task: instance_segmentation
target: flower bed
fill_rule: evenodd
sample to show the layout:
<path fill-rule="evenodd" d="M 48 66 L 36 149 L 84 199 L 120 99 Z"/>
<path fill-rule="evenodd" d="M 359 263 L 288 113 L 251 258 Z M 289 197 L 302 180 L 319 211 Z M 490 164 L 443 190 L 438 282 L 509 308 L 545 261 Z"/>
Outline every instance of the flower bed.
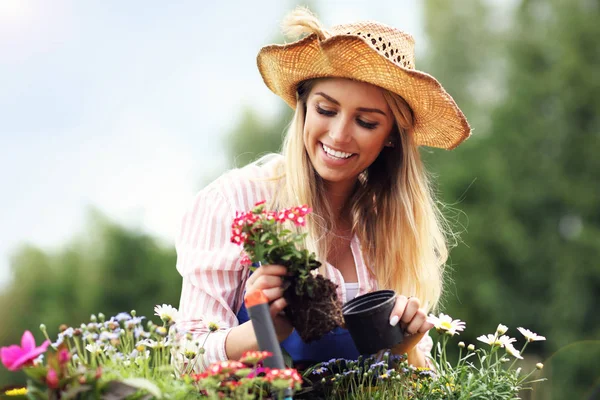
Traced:
<path fill-rule="evenodd" d="M 3 394 L 15 398 L 44 399 L 91 399 L 96 398 L 119 399 L 175 399 L 216 398 L 254 399 L 283 398 L 286 389 L 291 388 L 296 392 L 295 398 L 388 399 L 408 398 L 447 399 L 511 399 L 537 379 L 533 375 L 540 365 L 525 374 L 519 366 L 527 343 L 546 339 L 523 328 L 518 328 L 526 342 L 519 351 L 515 346 L 516 340 L 506 335 L 508 328 L 501 323 L 493 334 L 480 336 L 478 340 L 486 344 L 481 348 L 459 342 L 459 357 L 452 363 L 447 357 L 446 350 L 451 339 L 464 330 L 466 324 L 442 314 L 438 317 L 430 316 L 438 333 L 432 356 L 433 369 L 415 368 L 408 364 L 405 357 L 391 355 L 385 352 L 357 360 L 335 359 L 312 366 L 301 373 L 291 368 L 279 370 L 264 368 L 261 362 L 270 355 L 265 352 L 247 352 L 240 360 L 217 363 L 200 373 L 196 367 L 204 353 L 203 344 L 193 342 L 191 336 L 173 329 L 178 310 L 163 304 L 154 308 L 163 324 L 147 321 L 132 311 L 106 319 L 102 314 L 92 316 L 89 322 L 78 327 L 62 326 L 56 340 L 49 339 L 44 325 L 40 327 L 48 339 L 37 347 L 30 331 L 23 333 L 21 344 L 1 348 L 2 363 L 11 371 L 23 370 L 29 377 L 27 387 L 5 390 Z M 211 324 L 211 330 L 217 330 L 218 326 Z"/>

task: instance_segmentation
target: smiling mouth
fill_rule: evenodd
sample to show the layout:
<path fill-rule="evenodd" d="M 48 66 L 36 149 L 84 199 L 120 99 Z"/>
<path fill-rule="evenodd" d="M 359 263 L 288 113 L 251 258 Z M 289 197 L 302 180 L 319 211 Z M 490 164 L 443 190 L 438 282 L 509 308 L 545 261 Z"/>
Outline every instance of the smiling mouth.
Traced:
<path fill-rule="evenodd" d="M 322 143 L 320 143 L 322 147 L 323 150 L 330 156 L 337 159 L 347 159 L 354 155 L 354 153 L 347 153 L 339 151 L 334 150 Z"/>

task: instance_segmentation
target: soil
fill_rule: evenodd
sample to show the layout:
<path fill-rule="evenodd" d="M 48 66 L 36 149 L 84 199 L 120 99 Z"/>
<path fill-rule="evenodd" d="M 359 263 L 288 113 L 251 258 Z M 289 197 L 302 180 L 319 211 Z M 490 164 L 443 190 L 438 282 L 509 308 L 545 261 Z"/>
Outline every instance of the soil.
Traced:
<path fill-rule="evenodd" d="M 308 343 L 318 339 L 338 326 L 343 326 L 343 317 L 341 307 L 338 301 L 336 289 L 337 287 L 334 283 L 320 275 L 308 277 L 306 285 L 312 287 L 311 294 L 306 291 L 299 295 L 296 292 L 295 281 L 290 281 L 290 286 L 284 290 L 284 297 L 289 305 L 284 310 L 286 315 L 304 342 Z"/>

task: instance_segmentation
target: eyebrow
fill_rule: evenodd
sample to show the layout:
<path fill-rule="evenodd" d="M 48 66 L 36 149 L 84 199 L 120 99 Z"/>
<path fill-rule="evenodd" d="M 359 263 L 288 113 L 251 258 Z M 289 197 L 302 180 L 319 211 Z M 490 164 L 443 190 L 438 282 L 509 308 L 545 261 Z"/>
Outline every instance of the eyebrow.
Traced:
<path fill-rule="evenodd" d="M 387 114 L 381 110 L 376 108 L 369 108 L 361 107 L 356 109 L 358 110 L 356 111 L 367 112 L 372 112 L 381 114 L 385 116 L 387 116 Z M 322 92 L 316 92 L 315 95 L 319 95 L 323 97 L 329 101 L 339 106 L 340 104 L 339 102 L 330 96 Z"/>

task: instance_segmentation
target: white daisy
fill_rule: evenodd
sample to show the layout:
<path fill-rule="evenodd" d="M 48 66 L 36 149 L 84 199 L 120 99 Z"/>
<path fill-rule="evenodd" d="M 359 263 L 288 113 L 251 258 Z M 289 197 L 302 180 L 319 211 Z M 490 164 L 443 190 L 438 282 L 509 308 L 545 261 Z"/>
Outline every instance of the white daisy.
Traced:
<path fill-rule="evenodd" d="M 152 339 L 145 339 L 136 343 L 135 348 L 139 350 L 139 351 L 143 351 L 146 347 L 150 348 L 154 348 L 157 347 L 158 342 Z M 141 348 L 138 347 L 142 346 L 141 347 Z"/>
<path fill-rule="evenodd" d="M 487 334 L 489 335 L 484 335 L 477 337 L 477 340 L 481 341 L 491 346 L 495 346 L 506 347 L 517 340 L 509 337 L 505 335 L 499 337 L 495 334 Z"/>
<path fill-rule="evenodd" d="M 155 314 L 161 318 L 161 320 L 167 323 L 176 322 L 178 318 L 178 310 L 170 305 L 164 304 L 162 305 L 158 305 L 154 307 Z"/>
<path fill-rule="evenodd" d="M 547 339 L 543 336 L 538 335 L 527 329 L 520 327 L 518 328 L 517 328 L 522 335 L 526 338 L 528 342 L 537 341 L 543 341 Z"/>
<path fill-rule="evenodd" d="M 505 343 L 504 346 L 507 352 L 514 357 L 518 359 L 523 359 L 523 358 L 518 350 L 510 343 Z"/>
<path fill-rule="evenodd" d="M 438 332 L 444 332 L 452 336 L 457 334 L 465 329 L 466 323 L 459 320 L 454 320 L 448 315 L 441 313 L 439 317 L 437 317 L 432 314 L 429 314 L 428 321 L 434 324 L 435 328 Z"/>
<path fill-rule="evenodd" d="M 194 359 L 200 352 L 199 346 L 196 343 L 192 342 L 187 342 L 183 351 L 183 356 L 187 359 Z"/>
<path fill-rule="evenodd" d="M 94 354 L 101 354 L 103 350 L 102 349 L 102 345 L 101 345 L 97 343 L 90 343 L 85 346 L 85 349 L 89 351 L 90 353 Z"/>

